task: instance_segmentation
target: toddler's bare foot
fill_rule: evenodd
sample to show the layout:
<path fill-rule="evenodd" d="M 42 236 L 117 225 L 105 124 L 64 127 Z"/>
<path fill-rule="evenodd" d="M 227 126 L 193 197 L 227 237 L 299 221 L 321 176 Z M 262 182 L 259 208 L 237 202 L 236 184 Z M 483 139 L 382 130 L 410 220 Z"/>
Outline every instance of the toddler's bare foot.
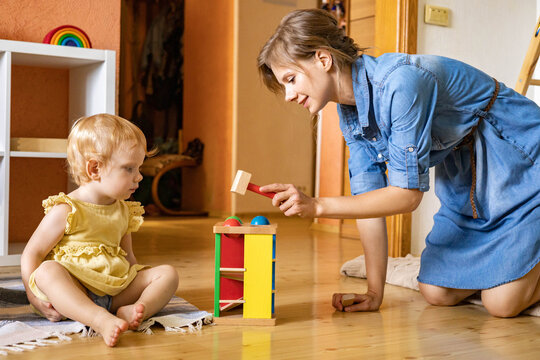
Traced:
<path fill-rule="evenodd" d="M 100 316 L 96 317 L 95 325 L 91 327 L 98 332 L 102 336 L 104 341 L 108 346 L 112 347 L 116 345 L 119 339 L 120 335 L 128 329 L 128 323 L 123 319 L 117 317 L 107 312 L 107 313 Z"/>
<path fill-rule="evenodd" d="M 145 306 L 141 303 L 136 303 L 136 304 L 122 306 L 122 307 L 118 308 L 116 315 L 120 318 L 125 320 L 128 324 L 129 330 L 137 330 L 144 318 Z"/>

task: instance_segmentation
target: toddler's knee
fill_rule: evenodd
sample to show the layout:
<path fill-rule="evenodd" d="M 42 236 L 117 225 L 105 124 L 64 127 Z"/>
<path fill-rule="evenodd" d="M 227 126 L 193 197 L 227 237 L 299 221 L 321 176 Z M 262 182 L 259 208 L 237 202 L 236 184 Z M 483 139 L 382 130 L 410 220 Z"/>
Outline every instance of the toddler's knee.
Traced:
<path fill-rule="evenodd" d="M 45 261 L 39 265 L 39 266 L 35 271 L 34 277 L 36 282 L 41 283 L 47 283 L 54 280 L 55 276 L 62 266 L 54 261 Z"/>
<path fill-rule="evenodd" d="M 166 278 L 172 283 L 177 285 L 178 283 L 179 278 L 178 274 L 176 270 L 173 266 L 166 264 L 160 266 L 160 275 Z"/>

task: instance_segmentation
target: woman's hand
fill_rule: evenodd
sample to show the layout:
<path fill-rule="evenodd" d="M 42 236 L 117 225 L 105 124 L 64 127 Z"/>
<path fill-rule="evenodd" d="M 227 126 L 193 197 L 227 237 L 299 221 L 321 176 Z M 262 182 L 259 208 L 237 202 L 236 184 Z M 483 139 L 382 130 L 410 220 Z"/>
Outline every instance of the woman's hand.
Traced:
<path fill-rule="evenodd" d="M 377 311 L 382 303 L 382 296 L 379 295 L 373 292 L 368 291 L 366 294 L 354 294 L 354 300 L 353 304 L 345 307 L 342 304 L 342 298 L 345 293 L 337 293 L 333 294 L 332 304 L 334 308 L 340 311 L 350 312 L 363 311 Z"/>
<path fill-rule="evenodd" d="M 292 216 L 297 215 L 304 218 L 313 218 L 318 216 L 318 203 L 317 199 L 312 198 L 299 191 L 293 184 L 271 184 L 260 187 L 260 191 L 265 192 L 275 192 L 276 194 L 272 201 L 273 206 L 279 207 L 280 210 L 287 216 Z"/>
<path fill-rule="evenodd" d="M 46 302 L 38 299 L 34 294 L 28 295 L 28 291 L 27 294 L 29 301 L 36 310 L 38 311 L 46 318 L 50 321 L 55 322 L 63 320 L 64 316 L 59 313 L 53 306 L 50 302 Z"/>

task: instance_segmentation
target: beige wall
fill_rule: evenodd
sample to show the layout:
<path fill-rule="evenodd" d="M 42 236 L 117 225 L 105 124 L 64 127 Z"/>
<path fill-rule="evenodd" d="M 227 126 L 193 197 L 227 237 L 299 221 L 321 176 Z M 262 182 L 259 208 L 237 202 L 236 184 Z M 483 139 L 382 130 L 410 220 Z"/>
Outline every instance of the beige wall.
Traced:
<path fill-rule="evenodd" d="M 35 42 L 41 43 L 47 32 L 59 26 L 69 24 L 83 29 L 88 35 L 94 48 L 101 49 L 115 50 L 119 60 L 120 40 L 120 0 L 95 0 L 91 1 L 75 0 L 2 0 L 0 4 L 0 39 Z M 68 137 L 68 74 L 66 70 L 44 69 L 21 67 L 14 67 L 12 76 L 11 135 L 15 137 Z M 11 163 L 10 180 L 10 208 L 9 233 L 10 241 L 26 242 L 44 214 L 40 201 L 52 194 L 67 190 L 67 176 L 64 165 L 65 161 L 61 159 L 35 159 L 13 158 Z"/>
<path fill-rule="evenodd" d="M 205 144 L 203 164 L 195 169 L 183 170 L 182 205 L 184 209 L 202 209 L 215 213 L 230 212 L 230 198 L 229 194 L 231 171 L 233 67 L 233 19 L 234 1 L 185 1 L 184 60 L 184 146 L 197 136 Z"/>
<path fill-rule="evenodd" d="M 313 193 L 315 134 L 315 127 L 306 111 L 296 104 L 288 104 L 281 98 L 268 91 L 259 78 L 256 65 L 256 59 L 260 49 L 274 31 L 283 16 L 297 8 L 308 8 L 317 6 L 317 0 L 237 0 L 235 23 L 236 28 L 234 118 L 233 133 L 234 139 L 232 173 L 227 183 L 231 183 L 236 170 L 240 169 L 252 173 L 252 182 L 261 185 L 275 182 L 292 183 L 302 188 L 309 194 Z M 244 196 L 232 195 L 232 210 L 240 213 L 262 213 L 278 211 L 267 198 L 249 192 Z"/>

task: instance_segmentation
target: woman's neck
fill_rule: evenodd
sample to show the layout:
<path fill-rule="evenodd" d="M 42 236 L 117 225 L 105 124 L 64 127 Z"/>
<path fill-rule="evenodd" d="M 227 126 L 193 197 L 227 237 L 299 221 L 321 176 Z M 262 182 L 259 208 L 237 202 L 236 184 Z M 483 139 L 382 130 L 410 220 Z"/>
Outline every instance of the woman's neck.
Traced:
<path fill-rule="evenodd" d="M 351 66 L 346 66 L 339 72 L 337 72 L 338 76 L 337 77 L 337 103 L 347 105 L 355 105 L 356 103 L 353 88 L 352 75 Z"/>

